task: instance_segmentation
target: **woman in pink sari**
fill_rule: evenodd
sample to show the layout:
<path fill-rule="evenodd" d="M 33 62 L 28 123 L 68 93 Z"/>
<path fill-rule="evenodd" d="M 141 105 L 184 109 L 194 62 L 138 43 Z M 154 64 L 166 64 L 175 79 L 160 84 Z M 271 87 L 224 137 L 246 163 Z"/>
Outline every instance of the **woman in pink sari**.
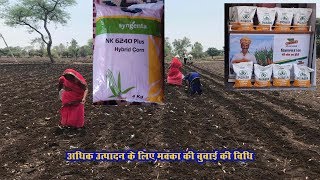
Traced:
<path fill-rule="evenodd" d="M 60 110 L 61 115 L 61 119 L 60 124 L 63 126 L 78 128 L 84 127 L 84 105 L 88 91 L 87 85 L 86 81 L 81 74 L 76 71 L 72 69 L 66 69 L 63 74 L 59 79 L 59 88 L 58 86 L 60 97 L 62 102 L 62 106 Z"/>

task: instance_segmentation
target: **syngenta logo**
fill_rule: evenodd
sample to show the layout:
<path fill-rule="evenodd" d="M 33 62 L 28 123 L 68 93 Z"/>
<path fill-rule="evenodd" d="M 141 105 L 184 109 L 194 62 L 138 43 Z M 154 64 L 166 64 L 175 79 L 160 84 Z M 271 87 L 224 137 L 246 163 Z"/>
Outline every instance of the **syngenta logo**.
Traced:
<path fill-rule="evenodd" d="M 290 24 L 291 22 L 291 21 L 287 15 L 285 14 L 284 13 L 282 17 L 279 22 L 279 23 L 284 24 Z"/>
<path fill-rule="evenodd" d="M 303 24 L 307 23 L 307 19 L 308 20 L 306 16 L 304 15 L 303 15 L 299 18 L 298 23 Z"/>
<path fill-rule="evenodd" d="M 130 22 L 132 23 L 124 24 L 119 24 L 119 28 L 123 30 L 126 29 L 126 28 L 131 30 L 136 29 L 146 29 L 148 28 L 147 25 L 140 23 L 142 24 L 136 24 L 135 21 Z"/>
<path fill-rule="evenodd" d="M 246 13 L 242 15 L 241 23 L 242 22 L 250 22 L 253 20 L 251 19 L 250 18 L 250 14 L 248 13 Z"/>
<path fill-rule="evenodd" d="M 308 80 L 308 75 L 304 72 L 300 72 L 298 75 L 298 79 L 303 80 Z"/>
<path fill-rule="evenodd" d="M 279 78 L 281 79 L 285 79 L 289 78 L 287 74 L 286 70 L 279 70 L 278 73 Z"/>
<path fill-rule="evenodd" d="M 271 20 L 270 16 L 267 14 L 265 14 L 262 21 L 264 24 L 273 24 L 273 22 Z"/>

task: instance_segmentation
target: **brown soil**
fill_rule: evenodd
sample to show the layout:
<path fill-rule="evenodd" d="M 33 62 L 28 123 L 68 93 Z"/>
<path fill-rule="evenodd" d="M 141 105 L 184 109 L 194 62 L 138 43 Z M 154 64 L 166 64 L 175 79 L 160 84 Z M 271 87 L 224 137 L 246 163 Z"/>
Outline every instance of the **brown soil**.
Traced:
<path fill-rule="evenodd" d="M 292 179 L 314 179 L 320 177 L 320 116 L 319 112 L 320 104 L 320 91 L 293 91 L 271 92 L 262 91 L 246 92 L 225 92 L 223 80 L 223 61 L 195 63 L 184 68 L 183 72 L 196 71 L 201 72 L 204 89 L 204 94 L 200 96 L 190 96 L 185 93 L 184 87 L 166 86 L 166 104 L 162 106 L 129 106 L 125 107 L 111 106 L 91 106 L 92 96 L 88 98 L 85 109 L 86 113 L 86 128 L 82 130 L 62 130 L 58 129 L 60 103 L 58 99 L 57 84 L 58 78 L 65 68 L 75 68 L 86 78 L 92 90 L 92 64 L 80 64 L 68 65 L 64 64 L 44 65 L 38 64 L 0 65 L 0 118 L 1 122 L 0 131 L 1 137 L 0 154 L 0 179 L 188 179 L 192 178 L 201 179 Z M 198 151 L 209 151 L 215 149 L 244 149 L 253 150 L 256 154 L 256 161 L 247 163 L 227 162 L 198 164 L 194 162 L 138 162 L 122 163 L 93 162 L 71 163 L 64 160 L 65 152 L 75 148 L 89 151 L 114 150 L 140 150 L 145 149 L 149 151 L 184 151 L 189 148 Z"/>

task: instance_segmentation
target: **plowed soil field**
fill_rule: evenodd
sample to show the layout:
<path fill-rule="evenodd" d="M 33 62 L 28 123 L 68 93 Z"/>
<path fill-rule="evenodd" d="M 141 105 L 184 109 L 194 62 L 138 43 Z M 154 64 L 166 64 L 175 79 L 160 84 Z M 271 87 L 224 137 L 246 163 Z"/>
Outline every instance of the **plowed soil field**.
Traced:
<path fill-rule="evenodd" d="M 92 106 L 92 94 L 88 98 L 85 108 L 86 128 L 81 130 L 62 130 L 58 127 L 60 102 L 58 98 L 57 84 L 60 74 L 67 68 L 73 68 L 80 72 L 87 80 L 89 84 L 89 89 L 92 93 L 92 64 L 86 64 L 6 64 L 0 65 L 0 135 L 0 179 L 192 179 L 315 179 L 320 177 L 320 90 L 314 91 L 269 91 L 236 92 L 224 91 L 223 61 L 201 62 L 183 67 L 183 72 L 198 71 L 202 76 L 201 80 L 204 87 L 204 94 L 192 96 L 186 94 L 184 87 L 166 86 L 166 104 L 159 106 Z M 245 149 L 254 151 L 256 155 L 255 161 L 243 163 L 235 162 L 209 162 L 202 164 L 191 162 L 83 162 L 72 163 L 65 161 L 65 152 L 73 149 L 81 149 L 87 151 L 99 151 L 104 150 L 113 151 L 136 150 L 159 151 L 184 151 L 191 149 L 198 151 L 210 151 L 214 149 Z"/>

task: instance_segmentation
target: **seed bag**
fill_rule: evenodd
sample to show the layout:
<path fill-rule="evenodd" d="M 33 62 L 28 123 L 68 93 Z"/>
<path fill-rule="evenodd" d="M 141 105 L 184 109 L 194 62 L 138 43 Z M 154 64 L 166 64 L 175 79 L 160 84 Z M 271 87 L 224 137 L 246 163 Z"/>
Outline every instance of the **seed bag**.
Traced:
<path fill-rule="evenodd" d="M 254 30 L 253 25 L 253 18 L 255 14 L 257 7 L 255 6 L 235 6 L 237 14 L 236 14 L 237 16 L 236 17 L 239 23 L 239 29 L 237 30 L 249 31 Z"/>
<path fill-rule="evenodd" d="M 255 84 L 254 82 L 254 86 L 257 87 L 270 87 L 271 85 L 270 80 L 271 82 L 272 70 L 272 65 L 263 66 L 256 64 L 254 64 Z"/>
<path fill-rule="evenodd" d="M 280 87 L 289 87 L 291 86 L 290 81 L 290 72 L 292 68 L 292 64 L 283 64 L 281 65 L 277 64 L 272 64 L 273 74 L 273 86 Z"/>
<path fill-rule="evenodd" d="M 276 11 L 274 8 L 270 8 L 258 7 L 257 10 L 257 15 L 259 23 L 258 28 L 257 26 L 256 30 L 263 31 L 269 31 L 271 26 L 274 24 Z"/>
<path fill-rule="evenodd" d="M 314 70 L 306 66 L 294 64 L 293 66 L 294 68 L 294 81 L 293 85 L 297 87 L 311 87 L 310 80 L 310 73 L 314 71 Z"/>
<path fill-rule="evenodd" d="M 294 27 L 293 30 L 296 31 L 308 31 L 308 29 L 307 24 L 312 13 L 312 9 L 308 8 L 295 8 L 294 11 L 293 25 L 299 27 Z"/>
<path fill-rule="evenodd" d="M 253 66 L 253 62 L 243 62 L 239 63 L 234 63 L 233 65 L 233 69 L 236 74 L 236 80 L 234 86 L 235 88 L 246 87 L 252 87 L 251 79 L 252 75 Z"/>
<path fill-rule="evenodd" d="M 291 8 L 275 8 L 276 10 L 277 17 L 275 31 L 290 31 L 290 27 L 292 23 L 293 15 L 293 9 Z"/>
<path fill-rule="evenodd" d="M 231 29 L 233 30 L 237 30 L 239 26 L 239 24 L 237 16 L 237 11 L 236 7 L 229 7 L 229 21 L 231 26 L 232 24 Z"/>
<path fill-rule="evenodd" d="M 115 100 L 117 102 L 136 102 L 157 103 L 162 104 L 164 96 L 163 77 L 163 37 L 161 33 L 163 28 L 162 24 L 163 10 L 163 5 L 156 8 L 141 8 L 137 9 L 131 8 L 132 9 L 96 4 L 96 9 L 97 13 L 96 20 L 96 34 L 93 59 L 93 102 L 106 102 Z"/>

